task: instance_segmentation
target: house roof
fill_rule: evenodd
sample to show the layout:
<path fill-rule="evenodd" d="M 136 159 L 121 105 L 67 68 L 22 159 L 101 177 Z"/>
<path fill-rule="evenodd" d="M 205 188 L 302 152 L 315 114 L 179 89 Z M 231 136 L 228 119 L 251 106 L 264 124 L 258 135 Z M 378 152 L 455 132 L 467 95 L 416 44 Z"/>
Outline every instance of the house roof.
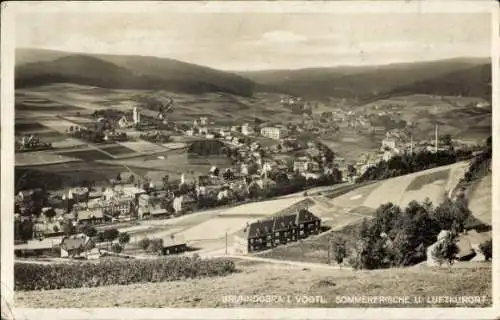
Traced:
<path fill-rule="evenodd" d="M 163 248 L 167 248 L 173 246 L 182 244 L 186 244 L 186 241 L 183 235 L 181 234 L 173 234 L 173 237 L 170 235 L 163 238 Z"/>
<path fill-rule="evenodd" d="M 274 220 L 274 228 L 273 226 L 274 231 L 278 231 L 280 230 L 287 229 L 292 226 L 296 224 L 296 215 L 289 214 L 287 215 L 280 215 L 275 217 Z"/>
<path fill-rule="evenodd" d="M 252 223 L 248 226 L 247 235 L 248 238 L 262 236 L 273 232 L 274 220 L 275 219 L 266 219 L 262 220 L 259 220 Z"/>
<path fill-rule="evenodd" d="M 105 216 L 104 215 L 103 211 L 99 208 L 94 208 L 96 209 L 88 210 L 84 210 L 78 211 L 78 220 L 86 220 L 94 218 L 102 218 Z"/>
<path fill-rule="evenodd" d="M 46 238 L 42 240 L 33 240 L 29 241 L 26 243 L 15 245 L 14 248 L 16 250 L 41 250 L 50 249 L 56 246 L 60 243 L 60 238 Z"/>
<path fill-rule="evenodd" d="M 60 245 L 62 249 L 69 251 L 69 250 L 73 250 L 81 248 L 82 249 L 87 249 L 87 248 L 89 244 L 92 240 L 88 237 L 84 235 L 76 235 L 76 236 L 69 238 L 63 238 Z"/>
<path fill-rule="evenodd" d="M 296 215 L 296 223 L 299 224 L 314 221 L 319 220 L 319 218 L 309 211 L 307 210 L 299 210 L 297 214 Z"/>

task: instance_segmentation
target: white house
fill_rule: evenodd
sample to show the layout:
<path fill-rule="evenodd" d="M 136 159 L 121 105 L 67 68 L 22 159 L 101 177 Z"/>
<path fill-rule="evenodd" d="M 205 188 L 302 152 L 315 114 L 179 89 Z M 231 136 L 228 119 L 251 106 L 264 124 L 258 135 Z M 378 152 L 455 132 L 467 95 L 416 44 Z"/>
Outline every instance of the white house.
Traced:
<path fill-rule="evenodd" d="M 117 123 L 120 128 L 126 128 L 131 126 L 131 124 L 128 120 L 126 116 L 122 116 L 118 121 L 118 123 Z"/>
<path fill-rule="evenodd" d="M 272 127 L 265 127 L 261 129 L 261 134 L 262 136 L 277 140 L 279 140 L 287 136 L 288 134 L 288 130 L 284 128 Z"/>
<path fill-rule="evenodd" d="M 246 176 L 247 174 L 248 176 L 248 165 L 246 163 L 242 163 L 240 168 L 240 172 L 241 174 Z"/>
<path fill-rule="evenodd" d="M 253 134 L 254 132 L 253 128 L 247 123 L 246 123 L 242 125 L 241 129 L 241 133 L 246 136 Z"/>
<path fill-rule="evenodd" d="M 179 197 L 174 198 L 173 203 L 173 207 L 176 213 L 181 212 L 183 207 L 182 205 L 183 203 L 183 196 L 179 196 Z"/>

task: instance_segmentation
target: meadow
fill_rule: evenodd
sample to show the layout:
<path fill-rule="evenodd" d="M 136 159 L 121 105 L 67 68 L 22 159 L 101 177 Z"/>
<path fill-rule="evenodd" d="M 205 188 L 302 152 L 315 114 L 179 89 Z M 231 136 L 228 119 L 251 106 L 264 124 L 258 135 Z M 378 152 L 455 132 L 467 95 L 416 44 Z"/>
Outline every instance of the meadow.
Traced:
<path fill-rule="evenodd" d="M 209 278 L 186 279 L 177 281 L 105 286 L 105 287 L 16 292 L 15 303 L 17 307 L 72 308 L 124 307 L 133 308 L 147 308 L 176 307 L 193 308 L 206 307 L 259 307 L 264 308 L 297 307 L 343 308 L 348 307 L 467 307 L 484 307 L 492 305 L 491 264 L 478 264 L 468 268 L 455 265 L 451 268 L 434 268 L 418 267 L 384 270 L 361 271 L 321 268 L 306 268 L 289 265 L 280 265 L 254 261 L 234 260 L 237 272 L 215 279 Z M 391 296 L 424 296 L 475 295 L 488 297 L 484 302 L 470 305 L 461 305 L 429 302 L 424 299 L 419 305 L 392 304 L 383 304 L 339 303 L 335 300 L 335 296 L 387 296 L 389 292 Z M 224 295 L 261 295 L 324 296 L 324 303 L 302 304 L 294 300 L 271 303 L 260 302 L 228 303 L 223 300 Z"/>

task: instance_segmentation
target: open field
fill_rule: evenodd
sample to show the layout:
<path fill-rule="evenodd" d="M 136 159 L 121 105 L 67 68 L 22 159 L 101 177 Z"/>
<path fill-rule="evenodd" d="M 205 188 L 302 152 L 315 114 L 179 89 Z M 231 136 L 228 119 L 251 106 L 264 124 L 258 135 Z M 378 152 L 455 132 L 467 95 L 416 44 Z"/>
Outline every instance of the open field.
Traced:
<path fill-rule="evenodd" d="M 74 126 L 74 123 L 61 119 L 55 119 L 53 120 L 46 120 L 40 121 L 40 125 L 41 123 L 42 125 L 50 128 L 57 132 L 66 133 L 69 128 Z"/>
<path fill-rule="evenodd" d="M 86 150 L 70 151 L 61 151 L 59 154 L 66 156 L 77 158 L 86 161 L 93 161 L 100 160 L 113 159 L 104 153 L 94 149 L 84 149 Z"/>
<path fill-rule="evenodd" d="M 387 296 L 389 292 L 391 296 L 451 296 L 474 295 L 487 297 L 485 304 L 459 305 L 463 307 L 491 306 L 492 288 L 491 283 L 492 269 L 489 263 L 478 264 L 470 267 L 463 267 L 457 264 L 450 268 L 438 268 L 414 267 L 410 268 L 354 272 L 350 270 L 319 268 L 310 269 L 291 265 L 273 264 L 250 261 L 236 261 L 236 266 L 239 272 L 222 277 L 127 285 L 117 285 L 95 288 L 66 289 L 42 291 L 16 292 L 15 299 L 16 307 L 45 308 L 66 308 L 127 307 L 131 308 L 182 307 L 378 307 L 390 305 L 364 304 L 344 304 L 336 303 L 334 296 Z M 256 295 L 266 295 L 285 296 L 284 300 L 269 304 L 263 302 L 239 304 L 227 303 L 223 301 L 223 296 Z M 324 303 L 301 304 L 293 297 L 305 295 L 312 296 L 324 296 Z M 423 304 L 415 305 L 396 304 L 391 307 L 449 307 L 458 305 L 442 304 L 438 305 L 424 299 Z M 286 300 L 287 294 L 292 297 L 291 303 Z"/>
<path fill-rule="evenodd" d="M 124 90 L 97 88 L 90 86 L 67 84 L 54 84 L 15 90 L 20 103 L 25 99 L 36 99 L 67 106 L 67 111 L 80 111 L 84 109 L 92 112 L 98 109 L 113 108 L 124 110 L 131 110 L 137 101 L 137 95 L 146 95 L 151 97 L 168 95 L 174 99 L 174 108 L 168 119 L 175 121 L 191 121 L 195 117 L 207 116 L 212 120 L 222 124 L 240 120 L 252 121 L 254 116 L 258 117 L 265 121 L 275 121 L 280 123 L 301 121 L 302 115 L 294 114 L 289 110 L 281 106 L 279 102 L 282 95 L 270 93 L 257 93 L 251 98 L 241 97 L 230 94 L 207 93 L 199 94 L 191 94 L 142 90 Z M 156 116 L 157 111 L 142 109 L 141 113 L 148 116 Z"/>
<path fill-rule="evenodd" d="M 439 123 L 440 134 L 449 134 L 456 139 L 461 139 L 484 140 L 491 134 L 492 124 L 492 115 L 491 108 L 479 108 L 474 105 L 485 100 L 483 98 L 473 97 L 457 97 L 437 96 L 421 94 L 415 94 L 413 95 L 403 96 L 377 100 L 368 104 L 357 107 L 357 110 L 368 112 L 377 112 L 371 108 L 377 106 L 391 105 L 396 108 L 390 113 L 398 113 L 401 119 L 415 124 L 415 128 L 413 132 L 414 138 L 421 139 L 428 139 L 432 138 L 435 123 Z"/>
<path fill-rule="evenodd" d="M 448 174 L 448 181 L 442 181 L 439 180 L 433 181 L 433 178 L 419 178 L 420 176 L 438 175 L 438 178 L 446 174 L 437 172 L 449 171 L 454 168 L 467 168 L 467 162 L 460 162 L 451 165 L 440 167 L 390 179 L 377 183 L 378 187 L 370 186 L 367 188 L 374 188 L 366 197 L 363 202 L 364 206 L 376 208 L 383 203 L 390 202 L 404 207 L 412 200 L 422 201 L 428 198 L 434 203 L 439 203 L 443 198 L 446 193 L 450 191 L 451 186 L 448 182 L 449 178 L 457 181 L 464 174 L 460 175 L 460 170 L 455 170 Z M 413 186 L 420 185 L 420 189 L 416 191 L 408 188 L 416 178 L 420 179 Z M 434 182 L 423 185 L 425 179 L 429 179 Z M 436 181 L 441 183 L 435 183 Z"/>
<path fill-rule="evenodd" d="M 320 141 L 332 150 L 343 157 L 347 163 L 354 163 L 359 160 L 359 157 L 363 154 L 378 151 L 380 148 L 380 138 L 378 139 L 374 137 L 362 135 L 352 132 L 343 133 L 331 136 L 322 136 Z"/>
<path fill-rule="evenodd" d="M 53 164 L 59 163 L 63 163 L 77 161 L 81 161 L 79 159 L 71 155 L 72 154 L 66 155 L 61 155 L 54 153 L 50 151 L 36 151 L 32 152 L 16 153 L 15 156 L 15 166 L 33 166 Z"/>
<path fill-rule="evenodd" d="M 114 156 L 134 155 L 138 154 L 133 150 L 122 145 L 116 144 L 112 144 L 110 145 L 105 145 L 99 146 L 100 149 Z"/>
<path fill-rule="evenodd" d="M 217 165 L 221 167 L 229 167 L 231 164 L 229 159 L 223 156 L 203 157 L 197 157 L 188 154 L 186 149 L 176 149 L 172 150 L 164 151 L 151 155 L 136 157 L 128 159 L 114 160 L 101 160 L 102 163 L 117 165 L 125 165 L 130 167 L 143 169 L 145 170 L 162 171 L 166 174 L 169 174 L 172 179 L 177 179 L 184 173 L 187 179 L 192 179 L 199 175 L 203 175 L 208 173 L 212 165 Z"/>
<path fill-rule="evenodd" d="M 37 122 L 22 122 L 16 121 L 15 126 L 15 130 L 16 134 L 25 133 L 35 133 L 40 132 L 53 131 L 52 129 L 48 127 Z"/>
<path fill-rule="evenodd" d="M 39 180 L 51 182 L 48 190 L 54 190 L 76 185 L 84 181 L 95 181 L 98 186 L 109 185 L 109 179 L 115 178 L 118 174 L 127 170 L 121 165 L 106 164 L 95 162 L 79 162 L 52 164 L 51 165 L 37 166 L 32 165 L 30 160 L 30 164 L 22 167 L 16 165 L 16 182 L 22 176 L 32 172 L 34 178 L 27 178 L 26 184 L 31 185 L 38 185 Z M 145 168 L 134 168 L 135 173 L 143 175 L 150 171 Z"/>
<path fill-rule="evenodd" d="M 137 141 L 118 142 L 118 144 L 124 147 L 133 151 L 142 154 L 153 153 L 160 152 L 168 150 L 162 146 L 147 141 L 141 140 L 138 141 Z"/>

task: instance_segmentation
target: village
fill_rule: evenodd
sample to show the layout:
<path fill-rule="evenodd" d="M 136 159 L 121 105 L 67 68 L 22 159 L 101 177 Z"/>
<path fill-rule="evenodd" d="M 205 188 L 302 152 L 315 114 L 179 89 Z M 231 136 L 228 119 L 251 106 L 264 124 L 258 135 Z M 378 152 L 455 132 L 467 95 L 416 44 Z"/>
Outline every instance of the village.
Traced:
<path fill-rule="evenodd" d="M 367 170 L 395 157 L 424 151 L 435 152 L 462 147 L 448 137 L 438 139 L 437 125 L 434 140 L 413 141 L 405 127 L 389 130 L 370 125 L 370 113 L 358 113 L 342 106 L 330 112 L 304 112 L 302 123 L 286 125 L 256 121 L 230 125 L 218 125 L 204 116 L 187 123 L 167 120 L 174 106 L 174 100 L 168 97 L 168 103 L 142 109 L 149 116 L 141 115 L 141 108 L 135 105 L 127 112 L 115 109 L 101 109 L 87 116 L 88 122 L 69 126 L 64 132 L 70 137 L 83 140 L 98 147 L 121 141 L 146 141 L 153 144 L 176 144 L 187 149 L 189 156 L 203 157 L 220 156 L 230 159 L 229 166 L 211 166 L 205 174 L 191 175 L 182 172 L 177 179 L 152 171 L 141 176 L 124 164 L 124 171 L 103 184 L 91 183 L 61 190 L 26 189 L 17 191 L 15 211 L 15 235 L 19 246 L 15 251 L 24 255 L 32 251 L 52 250 L 55 240 L 59 246 L 76 236 L 79 240 L 71 241 L 79 249 L 89 236 L 104 242 L 104 230 L 122 225 L 129 226 L 150 219 L 168 219 L 211 208 L 231 206 L 254 201 L 260 201 L 303 191 L 313 187 L 354 184 Z M 317 138 L 328 131 L 352 130 L 374 136 L 380 141 L 379 149 L 364 153 L 355 161 L 348 161 Z M 249 235 L 264 235 L 258 247 L 250 242 L 246 252 L 273 244 L 275 233 L 289 241 L 301 238 L 294 229 L 299 224 L 298 211 L 289 218 L 283 218 L 278 224 L 294 220 L 293 226 L 283 234 L 274 232 L 277 217 L 270 219 L 265 233 L 259 224 L 267 225 L 260 220 L 244 228 Z M 44 144 L 34 133 L 17 141 L 21 152 L 38 151 Z M 280 100 L 284 108 L 293 108 L 294 112 L 311 111 L 311 104 L 301 98 L 289 97 Z M 109 240 L 115 241 L 114 252 L 121 252 L 129 234 L 116 232 Z M 374 107 L 377 116 L 388 117 L 387 108 Z M 45 247 L 39 242 L 33 247 L 33 239 L 47 239 Z M 314 231 L 319 232 L 319 219 L 314 215 Z M 68 120 L 75 118 L 66 114 L 58 117 Z M 80 113 L 74 116 L 83 118 Z"/>

